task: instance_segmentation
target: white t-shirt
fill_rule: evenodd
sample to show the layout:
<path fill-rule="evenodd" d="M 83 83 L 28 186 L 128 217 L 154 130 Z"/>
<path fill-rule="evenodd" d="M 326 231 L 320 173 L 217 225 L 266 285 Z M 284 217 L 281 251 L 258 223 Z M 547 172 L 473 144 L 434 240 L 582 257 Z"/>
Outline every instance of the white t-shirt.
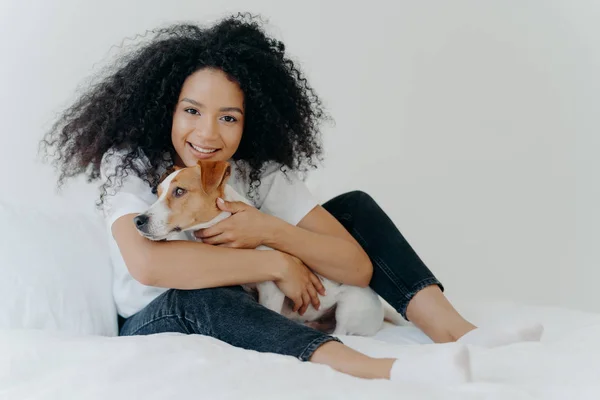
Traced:
<path fill-rule="evenodd" d="M 126 318 L 138 312 L 153 300 L 168 289 L 148 286 L 141 284 L 130 275 L 117 244 L 112 235 L 112 224 L 123 215 L 142 213 L 157 199 L 150 186 L 142 179 L 130 172 L 123 180 L 121 185 L 118 189 L 109 188 L 102 207 L 110 249 L 110 257 L 114 272 L 113 293 L 119 315 Z M 282 172 L 278 164 L 270 164 L 261 177 L 261 183 L 250 200 L 254 206 L 263 212 L 277 217 L 293 225 L 298 224 L 318 203 L 302 180 L 293 171 Z M 125 152 L 109 151 L 104 155 L 101 165 L 101 178 L 104 183 L 121 163 L 120 159 Z M 237 163 L 231 162 L 232 172 L 228 182 L 237 192 L 245 196 L 248 192 L 249 186 L 248 180 L 244 179 Z M 148 160 L 142 157 L 135 160 L 137 168 L 147 167 Z M 163 268 L 170 268 L 167 264 Z"/>

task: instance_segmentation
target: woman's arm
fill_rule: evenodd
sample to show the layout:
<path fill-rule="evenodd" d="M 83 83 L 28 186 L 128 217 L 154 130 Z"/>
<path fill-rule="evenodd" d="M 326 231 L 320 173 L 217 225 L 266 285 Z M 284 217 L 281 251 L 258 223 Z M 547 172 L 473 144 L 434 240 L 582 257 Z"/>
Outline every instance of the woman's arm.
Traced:
<path fill-rule="evenodd" d="M 270 281 L 274 281 L 284 294 L 294 302 L 293 310 L 303 314 L 311 303 L 317 310 L 320 304 L 317 293 L 324 294 L 324 288 L 319 279 L 297 258 L 279 251 L 268 251 L 249 249 L 232 249 L 191 241 L 165 241 L 161 242 L 151 241 L 141 236 L 136 230 L 132 219 L 138 214 L 127 214 L 117 219 L 112 226 L 112 233 L 118 245 L 124 261 L 132 277 L 141 283 L 150 286 L 177 289 L 199 289 Z"/>
<path fill-rule="evenodd" d="M 227 247 L 250 249 L 262 244 L 297 257 L 313 270 L 330 279 L 342 283 L 365 287 L 369 284 L 372 274 L 372 263 L 362 248 L 338 221 L 321 206 L 316 206 L 295 226 L 288 223 L 274 216 L 265 214 L 253 207 L 240 202 L 226 202 L 217 204 L 222 210 L 232 212 L 232 216 L 212 227 L 198 231 L 195 235 L 207 243 Z"/>
<path fill-rule="evenodd" d="M 303 218 L 297 226 L 292 225 L 278 218 L 273 218 L 270 229 L 266 230 L 264 242 L 265 245 L 293 255 L 299 258 L 309 267 L 320 274 L 337 282 L 364 287 L 368 286 L 371 279 L 373 269 L 371 261 L 362 248 L 345 228 L 326 210 L 322 206 L 317 206 Z"/>
<path fill-rule="evenodd" d="M 185 241 L 169 241 L 157 242 L 146 239 L 137 232 L 132 220 L 136 214 L 128 214 L 117 219 L 112 226 L 112 232 L 125 263 L 132 277 L 141 283 L 150 286 L 179 289 L 197 289 L 277 280 L 281 278 L 282 253 L 270 251 L 232 249 L 213 246 L 197 242 Z"/>

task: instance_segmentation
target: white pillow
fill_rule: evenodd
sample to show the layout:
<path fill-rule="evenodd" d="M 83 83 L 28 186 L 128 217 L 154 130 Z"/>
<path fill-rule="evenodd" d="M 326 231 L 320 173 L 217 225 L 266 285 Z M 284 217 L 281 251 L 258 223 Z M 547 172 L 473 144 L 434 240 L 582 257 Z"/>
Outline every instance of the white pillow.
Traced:
<path fill-rule="evenodd" d="M 0 328 L 28 328 L 61 330 L 84 334 L 117 335 L 116 311 L 112 295 L 112 274 L 103 224 L 88 216 L 29 209 L 0 202 L 0 315 Z"/>

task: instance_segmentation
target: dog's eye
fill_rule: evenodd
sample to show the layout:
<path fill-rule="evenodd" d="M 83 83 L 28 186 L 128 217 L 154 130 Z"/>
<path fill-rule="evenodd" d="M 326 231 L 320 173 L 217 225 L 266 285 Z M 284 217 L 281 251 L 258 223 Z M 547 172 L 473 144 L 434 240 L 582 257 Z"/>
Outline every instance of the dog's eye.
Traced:
<path fill-rule="evenodd" d="M 173 194 L 174 197 L 180 197 L 184 195 L 187 191 L 185 189 L 178 187 L 174 189 Z"/>

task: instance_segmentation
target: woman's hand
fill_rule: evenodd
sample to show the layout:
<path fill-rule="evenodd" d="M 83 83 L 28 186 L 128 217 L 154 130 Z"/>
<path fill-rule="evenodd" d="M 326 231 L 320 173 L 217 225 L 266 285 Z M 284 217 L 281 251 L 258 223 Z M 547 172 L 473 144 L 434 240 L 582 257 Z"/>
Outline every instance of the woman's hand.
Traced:
<path fill-rule="evenodd" d="M 208 244 L 234 248 L 254 249 L 261 245 L 276 221 L 275 217 L 270 216 L 261 212 L 254 207 L 241 202 L 226 202 L 219 199 L 216 204 L 223 211 L 231 212 L 232 216 L 209 228 L 204 229 L 194 232 L 195 236 Z M 302 316 L 311 303 L 316 310 L 320 305 L 318 294 L 324 295 L 325 291 L 320 279 L 299 259 L 289 254 L 272 250 L 282 256 L 278 258 L 281 277 L 274 281 L 284 294 L 294 302 L 293 311 L 298 311 Z"/>
<path fill-rule="evenodd" d="M 241 202 L 228 202 L 221 199 L 217 199 L 217 206 L 223 211 L 231 212 L 232 216 L 224 220 L 209 228 L 199 230 L 194 233 L 197 238 L 201 239 L 204 243 L 226 247 L 245 249 L 254 249 L 263 243 L 273 221 L 273 217 L 263 213 L 254 207 Z"/>
<path fill-rule="evenodd" d="M 325 295 L 325 290 L 319 278 L 299 259 L 286 253 L 280 253 L 283 257 L 281 277 L 274 282 L 285 295 L 292 300 L 294 304 L 293 311 L 298 311 L 300 315 L 304 314 L 311 303 L 315 309 L 319 309 L 320 305 L 318 294 Z"/>

